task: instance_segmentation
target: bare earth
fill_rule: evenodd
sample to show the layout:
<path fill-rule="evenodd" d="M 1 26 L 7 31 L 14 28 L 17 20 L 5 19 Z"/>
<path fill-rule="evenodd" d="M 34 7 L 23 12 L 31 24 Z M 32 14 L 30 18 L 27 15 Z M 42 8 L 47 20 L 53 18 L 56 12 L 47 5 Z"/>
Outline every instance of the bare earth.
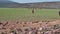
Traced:
<path fill-rule="evenodd" d="M 0 24 L 0 34 L 60 34 L 60 20 L 46 21 L 48 20 L 42 21 L 36 21 L 38 20 L 32 22 L 22 21 L 15 21 L 17 22 L 9 21 L 1 21 Z"/>

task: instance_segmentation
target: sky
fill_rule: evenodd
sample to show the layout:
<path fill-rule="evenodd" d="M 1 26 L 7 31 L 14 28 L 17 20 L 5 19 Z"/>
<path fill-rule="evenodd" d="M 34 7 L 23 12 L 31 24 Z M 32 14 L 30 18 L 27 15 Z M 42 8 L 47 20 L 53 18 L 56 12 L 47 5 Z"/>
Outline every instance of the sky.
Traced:
<path fill-rule="evenodd" d="M 38 2 L 49 2 L 56 1 L 60 1 L 60 0 L 10 0 L 12 1 L 22 3 L 27 3 Z"/>

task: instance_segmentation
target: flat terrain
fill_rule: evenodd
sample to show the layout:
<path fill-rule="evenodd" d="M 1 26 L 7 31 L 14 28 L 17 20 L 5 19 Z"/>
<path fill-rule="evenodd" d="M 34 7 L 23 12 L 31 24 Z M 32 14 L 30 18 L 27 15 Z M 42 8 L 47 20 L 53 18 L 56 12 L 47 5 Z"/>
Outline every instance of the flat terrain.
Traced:
<path fill-rule="evenodd" d="M 22 8 L 0 8 L 0 20 L 23 20 L 27 21 L 38 20 L 48 20 L 52 19 L 50 20 L 55 19 L 60 19 L 59 16 L 58 11 L 60 10 L 58 9 L 35 9 L 35 13 L 33 15 L 32 13 L 32 9 Z"/>
<path fill-rule="evenodd" d="M 22 8 L 0 8 L 0 34 L 3 33 L 11 34 L 15 32 L 21 34 L 28 33 L 26 34 L 30 33 L 29 34 L 33 33 L 37 33 L 36 32 L 40 34 L 43 32 L 43 33 L 47 33 L 51 34 L 52 32 L 52 34 L 56 33 L 60 34 L 59 31 L 60 33 L 60 17 L 58 13 L 59 9 L 35 9 L 35 13 L 33 15 L 32 13 L 32 9 Z M 9 21 L 10 20 L 12 21 Z M 20 21 L 21 20 L 23 21 Z M 45 21 L 44 22 L 44 20 L 45 20 Z M 49 21 L 50 20 L 52 21 Z M 30 21 L 30 22 L 29 23 L 29 21 Z M 12 31 L 13 31 L 13 32 L 12 33 Z"/>

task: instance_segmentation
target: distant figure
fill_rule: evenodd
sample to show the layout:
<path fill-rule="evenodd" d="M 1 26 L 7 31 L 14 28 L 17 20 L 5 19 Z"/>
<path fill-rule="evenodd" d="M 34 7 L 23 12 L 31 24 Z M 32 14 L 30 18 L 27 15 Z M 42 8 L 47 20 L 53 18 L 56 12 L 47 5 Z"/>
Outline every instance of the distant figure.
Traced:
<path fill-rule="evenodd" d="M 59 12 L 59 17 L 60 15 L 60 10 Z"/>
<path fill-rule="evenodd" d="M 32 14 L 34 14 L 34 9 L 32 9 Z"/>

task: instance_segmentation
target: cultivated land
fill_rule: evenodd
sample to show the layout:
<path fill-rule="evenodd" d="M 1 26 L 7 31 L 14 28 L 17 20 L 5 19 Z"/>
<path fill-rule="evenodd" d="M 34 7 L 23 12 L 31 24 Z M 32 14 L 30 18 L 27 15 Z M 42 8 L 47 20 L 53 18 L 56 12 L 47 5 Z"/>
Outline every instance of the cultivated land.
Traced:
<path fill-rule="evenodd" d="M 2 33 L 9 34 L 15 34 L 13 33 L 22 34 L 26 34 L 24 33 L 29 34 L 37 34 L 35 33 L 40 34 L 44 34 L 42 33 L 47 34 L 45 33 L 52 34 L 60 34 L 60 17 L 58 13 L 59 9 L 35 9 L 35 13 L 33 15 L 32 13 L 32 9 L 22 8 L 0 8 L 0 34 L 4 34 Z M 11 21 L 10 22 L 10 20 L 11 20 Z"/>
<path fill-rule="evenodd" d="M 32 9 L 22 8 L 0 8 L 0 20 L 23 20 L 27 21 L 40 20 L 51 20 L 56 19 L 60 19 L 59 16 L 58 11 L 59 13 L 59 9 L 35 9 L 35 14 L 32 14 Z"/>

